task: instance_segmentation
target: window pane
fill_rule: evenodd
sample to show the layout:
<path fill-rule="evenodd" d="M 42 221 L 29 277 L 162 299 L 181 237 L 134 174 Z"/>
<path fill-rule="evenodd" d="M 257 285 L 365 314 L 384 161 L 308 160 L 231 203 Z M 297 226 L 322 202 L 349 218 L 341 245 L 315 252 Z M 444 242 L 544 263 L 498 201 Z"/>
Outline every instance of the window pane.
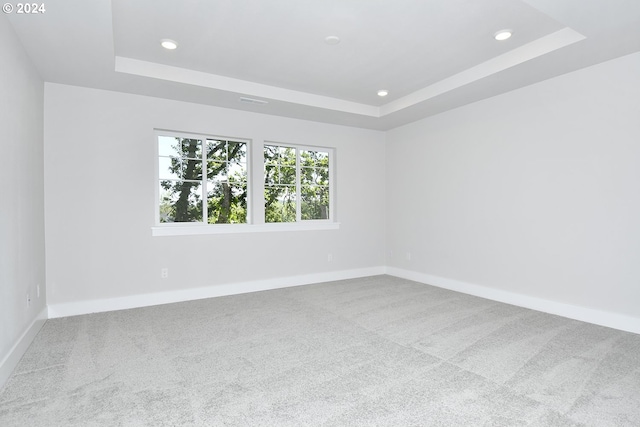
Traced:
<path fill-rule="evenodd" d="M 326 186 L 330 185 L 329 184 L 329 169 L 327 168 L 316 168 L 314 172 L 314 182 L 319 185 Z"/>
<path fill-rule="evenodd" d="M 242 163 L 230 163 L 228 166 L 228 180 L 231 182 L 247 182 L 247 171 L 246 164 Z"/>
<path fill-rule="evenodd" d="M 218 160 L 225 161 L 227 160 L 227 142 L 222 140 L 207 140 L 207 158 L 214 160 Z"/>
<path fill-rule="evenodd" d="M 228 176 L 228 168 L 226 162 L 218 161 L 208 161 L 208 171 L 207 176 L 209 180 L 226 181 Z"/>
<path fill-rule="evenodd" d="M 265 186 L 265 222 L 269 223 L 280 222 L 296 222 L 296 193 L 295 186 Z"/>
<path fill-rule="evenodd" d="M 279 164 L 286 165 L 295 166 L 296 162 L 296 152 L 295 148 L 285 147 L 279 147 Z"/>
<path fill-rule="evenodd" d="M 301 175 L 300 180 L 302 185 L 311 184 L 315 183 L 314 182 L 314 174 L 315 172 L 314 168 L 304 167 L 302 168 L 301 169 Z"/>
<path fill-rule="evenodd" d="M 207 186 L 208 222 L 210 224 L 247 223 L 247 185 L 240 183 L 236 184 L 224 182 L 209 182 Z"/>
<path fill-rule="evenodd" d="M 173 157 L 159 157 L 159 179 L 164 180 L 168 179 L 171 180 L 177 180 L 181 178 L 180 159 Z"/>
<path fill-rule="evenodd" d="M 284 167 L 284 166 L 279 168 L 279 183 L 285 185 L 295 185 L 296 181 L 296 171 L 295 167 Z"/>
<path fill-rule="evenodd" d="M 182 156 L 181 146 L 180 142 L 180 138 L 164 136 L 158 136 L 158 150 L 159 156 L 167 156 L 178 157 Z"/>
<path fill-rule="evenodd" d="M 187 180 L 202 180 L 202 161 L 194 159 L 182 159 L 181 163 L 179 166 L 181 173 L 181 178 Z"/>
<path fill-rule="evenodd" d="M 302 220 L 325 219 L 329 219 L 329 194 L 328 187 L 303 185 L 301 193 L 301 216 Z"/>
<path fill-rule="evenodd" d="M 197 182 L 174 181 L 165 180 L 160 181 L 159 196 L 160 223 L 177 222 L 202 222 L 201 184 Z"/>
<path fill-rule="evenodd" d="M 202 159 L 202 141 L 196 139 L 182 138 L 182 156 L 187 158 L 198 159 Z"/>
<path fill-rule="evenodd" d="M 301 150 L 301 162 L 302 166 L 315 166 L 328 167 L 328 152 L 315 151 L 307 150 Z"/>
<path fill-rule="evenodd" d="M 320 166 L 328 167 L 329 163 L 329 153 L 327 152 L 315 152 L 316 159 L 316 163 L 319 167 Z"/>
<path fill-rule="evenodd" d="M 274 165 L 267 164 L 266 166 L 265 164 L 265 184 L 277 184 L 279 179 L 278 167 Z"/>
<path fill-rule="evenodd" d="M 327 186 L 329 183 L 329 172 L 327 168 L 310 168 L 306 167 L 301 169 L 301 184 L 318 185 Z"/>
<path fill-rule="evenodd" d="M 246 162 L 246 143 L 240 142 L 228 141 L 228 160 L 232 162 L 239 163 Z"/>
<path fill-rule="evenodd" d="M 268 164 L 277 164 L 278 162 L 279 157 L 278 152 L 278 147 L 273 145 L 265 145 L 264 148 L 264 161 L 265 165 Z"/>

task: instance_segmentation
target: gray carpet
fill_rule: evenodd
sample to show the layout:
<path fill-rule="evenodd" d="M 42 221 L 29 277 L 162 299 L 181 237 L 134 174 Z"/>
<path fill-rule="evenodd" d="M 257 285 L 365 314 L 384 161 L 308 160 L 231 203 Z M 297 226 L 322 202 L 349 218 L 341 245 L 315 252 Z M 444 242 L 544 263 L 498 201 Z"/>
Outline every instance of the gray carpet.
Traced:
<path fill-rule="evenodd" d="M 640 336 L 486 300 L 387 276 L 366 278 L 176 304 L 50 320 L 44 326 L 0 395 L 0 426 L 14 426 L 422 426 L 640 426 Z"/>

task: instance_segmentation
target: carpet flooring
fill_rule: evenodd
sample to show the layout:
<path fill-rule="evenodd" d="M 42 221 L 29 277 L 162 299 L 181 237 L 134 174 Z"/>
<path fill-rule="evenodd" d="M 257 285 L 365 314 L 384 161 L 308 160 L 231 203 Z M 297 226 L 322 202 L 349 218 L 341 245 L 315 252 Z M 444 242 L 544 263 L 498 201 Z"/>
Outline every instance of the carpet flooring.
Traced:
<path fill-rule="evenodd" d="M 640 426 L 640 336 L 445 290 L 389 276 L 372 277 L 159 306 L 48 320 L 0 394 L 0 426 L 11 426 L 485 426 Z"/>

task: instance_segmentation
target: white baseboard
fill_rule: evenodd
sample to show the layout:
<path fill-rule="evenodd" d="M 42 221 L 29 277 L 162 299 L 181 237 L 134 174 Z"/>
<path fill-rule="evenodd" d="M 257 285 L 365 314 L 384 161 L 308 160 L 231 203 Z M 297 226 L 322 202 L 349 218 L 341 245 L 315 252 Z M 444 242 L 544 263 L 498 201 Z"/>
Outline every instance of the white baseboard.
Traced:
<path fill-rule="evenodd" d="M 556 315 L 616 329 L 640 334 L 640 318 L 557 302 L 482 286 L 432 275 L 391 267 L 386 267 L 386 274 L 434 286 L 509 304 L 531 309 Z"/>
<path fill-rule="evenodd" d="M 48 306 L 48 318 L 55 318 L 86 314 L 150 306 L 238 294 L 311 284 L 316 283 L 365 277 L 385 274 L 385 266 L 312 274 L 246 282 L 232 283 L 205 287 L 112 298 L 80 301 L 67 303 L 52 304 Z"/>
<path fill-rule="evenodd" d="M 368 268 L 296 276 L 247 282 L 233 283 L 206 287 L 113 298 L 53 304 L 42 310 L 0 363 L 0 391 L 6 382 L 33 340 L 44 324 L 47 318 L 53 318 L 149 306 L 282 288 L 325 282 L 386 274 L 488 299 L 616 329 L 640 334 L 640 318 L 626 315 L 566 304 L 446 278 L 398 268 L 381 266 Z"/>
<path fill-rule="evenodd" d="M 37 316 L 0 363 L 0 391 L 2 389 L 28 348 L 38 333 L 47 320 L 47 308 L 45 307 Z"/>

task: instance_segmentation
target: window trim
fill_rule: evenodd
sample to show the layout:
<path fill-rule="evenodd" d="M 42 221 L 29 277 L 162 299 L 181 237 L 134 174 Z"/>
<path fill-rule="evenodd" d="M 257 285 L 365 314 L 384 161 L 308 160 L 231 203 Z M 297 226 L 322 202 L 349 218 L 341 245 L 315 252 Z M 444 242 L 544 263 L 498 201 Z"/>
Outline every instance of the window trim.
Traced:
<path fill-rule="evenodd" d="M 328 222 L 328 220 L 306 220 L 305 222 L 299 223 L 274 223 L 252 224 L 204 224 L 182 223 L 175 225 L 171 224 L 167 224 L 152 227 L 152 236 L 173 236 L 196 235 L 245 233 L 264 232 L 312 231 L 325 230 L 335 230 L 340 228 L 340 222 Z"/>

